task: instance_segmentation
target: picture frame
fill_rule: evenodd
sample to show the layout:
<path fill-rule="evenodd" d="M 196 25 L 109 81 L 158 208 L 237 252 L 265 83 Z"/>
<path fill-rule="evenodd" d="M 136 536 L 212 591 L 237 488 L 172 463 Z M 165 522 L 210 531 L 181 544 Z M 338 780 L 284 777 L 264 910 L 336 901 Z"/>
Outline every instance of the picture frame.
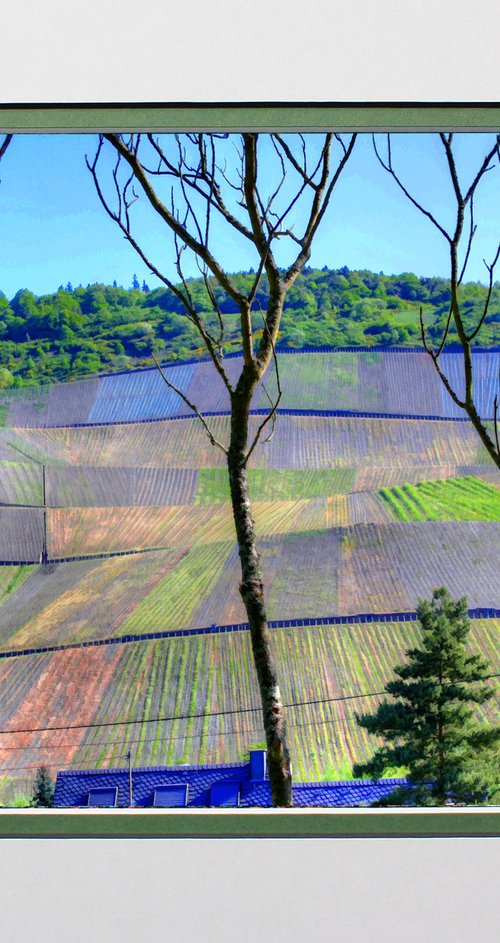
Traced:
<path fill-rule="evenodd" d="M 42 941 L 82 943 L 90 938 L 133 943 L 138 939 L 233 940 L 295 941 L 311 937 L 317 943 L 366 941 L 394 943 L 403 937 L 409 943 L 438 939 L 443 943 L 465 943 L 476 933 L 483 943 L 493 943 L 498 925 L 495 901 L 495 862 L 498 858 L 499 807 L 410 810 L 355 809 L 351 810 L 186 810 L 181 813 L 163 810 L 0 810 L 0 859 L 8 876 L 1 890 L 4 932 L 10 943 L 22 943 L 32 934 Z M 307 127 L 320 130 L 330 127 L 364 130 L 437 130 L 445 126 L 460 131 L 490 131 L 500 127 L 500 104 L 488 102 L 465 103 L 308 103 L 170 103 L 91 105 L 0 105 L 0 127 L 17 132 L 122 129 L 126 115 L 132 128 L 148 128 L 154 117 L 157 129 L 184 130 L 193 119 L 207 121 L 206 128 L 238 129 L 244 117 L 252 129 Z"/>
<path fill-rule="evenodd" d="M 367 839 L 498 838 L 500 831 L 500 807 L 432 809 L 274 810 L 162 810 L 149 811 L 139 810 L 0 810 L 0 839 L 170 839 L 174 841 L 200 839 Z M 460 131 L 493 131 L 500 127 L 500 105 L 493 103 L 329 103 L 162 103 L 125 104 L 116 103 L 104 104 L 0 105 L 0 131 L 19 133 L 51 132 L 62 133 L 139 130 L 182 132 L 186 130 L 225 131 L 247 130 L 318 131 L 333 129 L 340 131 L 434 131 L 445 128 Z"/>

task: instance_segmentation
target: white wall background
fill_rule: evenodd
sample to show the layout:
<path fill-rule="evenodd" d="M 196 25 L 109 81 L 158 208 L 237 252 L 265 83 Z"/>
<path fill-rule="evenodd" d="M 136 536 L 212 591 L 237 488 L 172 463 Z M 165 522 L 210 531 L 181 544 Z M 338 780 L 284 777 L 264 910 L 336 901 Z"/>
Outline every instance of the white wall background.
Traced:
<path fill-rule="evenodd" d="M 67 943 L 278 943 L 497 943 L 500 908 L 498 900 L 499 845 L 492 840 L 462 839 L 411 839 L 174 840 L 50 841 L 9 841 L 2 843 L 2 858 L 8 862 L 0 887 L 2 939 L 9 943 Z"/>
<path fill-rule="evenodd" d="M 262 943 L 333 943 L 453 943 L 494 943 L 500 918 L 494 880 L 499 871 L 499 842 L 491 839 L 403 840 L 325 840 L 166 841 L 114 841 L 0 840 L 0 904 L 2 938 L 10 943 L 35 939 L 40 943 L 132 943 L 258 941 Z M 326 0 L 197 0 L 183 5 L 175 0 L 54 0 L 3 0 L 0 69 L 0 103 L 46 102 L 375 101 L 491 102 L 500 99 L 498 78 L 499 14 L 497 0 L 360 0 L 350 5 Z"/>
<path fill-rule="evenodd" d="M 497 0 L 355 0 L 351 3 L 335 0 L 178 0 L 85 0 L 2 0 L 2 45 L 0 61 L 0 102 L 14 102 L 267 101 L 494 101 L 499 99 L 498 60 L 500 14 Z"/>

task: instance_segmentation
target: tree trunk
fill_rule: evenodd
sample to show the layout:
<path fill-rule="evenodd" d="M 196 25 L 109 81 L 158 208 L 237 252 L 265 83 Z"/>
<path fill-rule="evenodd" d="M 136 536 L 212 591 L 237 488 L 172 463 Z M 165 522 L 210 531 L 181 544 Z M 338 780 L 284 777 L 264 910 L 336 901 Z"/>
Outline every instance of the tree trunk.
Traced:
<path fill-rule="evenodd" d="M 241 565 L 242 580 L 240 586 L 240 592 L 248 615 L 253 655 L 261 697 L 266 738 L 268 766 L 273 805 L 283 807 L 292 806 L 291 773 L 290 758 L 286 742 L 283 709 L 271 647 L 271 637 L 267 623 L 261 567 L 256 545 L 254 524 L 249 495 L 245 456 L 247 448 L 249 411 L 252 396 L 259 377 L 256 369 L 244 368 L 237 387 L 232 396 L 231 423 L 231 436 L 227 459 L 231 498 Z"/>
<path fill-rule="evenodd" d="M 456 248 L 452 247 L 451 256 L 451 268 L 452 272 L 451 291 L 453 317 L 463 352 L 465 393 L 465 410 L 485 447 L 495 464 L 500 468 L 500 454 L 491 438 L 485 425 L 477 411 L 474 401 L 471 347 L 463 323 L 460 311 L 458 289 Z"/>

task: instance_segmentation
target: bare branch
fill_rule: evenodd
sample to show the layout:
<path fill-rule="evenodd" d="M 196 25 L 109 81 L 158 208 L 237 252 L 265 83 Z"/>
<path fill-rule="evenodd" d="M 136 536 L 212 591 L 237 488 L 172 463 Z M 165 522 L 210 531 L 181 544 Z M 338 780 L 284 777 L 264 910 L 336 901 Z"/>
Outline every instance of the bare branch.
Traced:
<path fill-rule="evenodd" d="M 238 187 L 232 184 L 217 166 L 211 174 L 204 164 L 200 161 L 200 171 L 192 170 L 191 174 L 186 173 L 183 178 L 185 184 L 195 191 L 208 202 L 212 199 L 212 204 L 230 225 L 251 241 L 253 241 L 252 233 L 227 207 L 215 178 L 215 170 L 219 171 L 228 184 L 241 193 L 241 185 Z M 179 179 L 179 168 L 168 160 L 158 141 L 152 134 L 148 134 L 147 138 L 159 157 L 160 162 L 168 169 L 163 172 Z M 200 178 L 209 186 L 209 193 L 199 185 Z M 161 175 L 160 171 L 144 169 L 153 175 Z"/>
<path fill-rule="evenodd" d="M 451 244 L 452 238 L 444 228 L 439 223 L 430 211 L 426 210 L 410 193 L 404 185 L 394 170 L 392 163 L 392 155 L 390 137 L 390 133 L 387 136 L 387 148 L 388 152 L 387 163 L 382 158 L 377 147 L 375 135 L 372 135 L 373 146 L 375 153 L 381 165 L 393 178 L 399 187 L 405 195 L 416 208 L 431 221 L 436 228 L 440 231 L 447 241 Z"/>
<path fill-rule="evenodd" d="M 264 255 L 261 259 L 252 287 L 248 296 L 248 300 L 250 307 L 251 307 L 255 298 L 258 288 L 260 284 L 263 272 L 266 257 Z"/>
<path fill-rule="evenodd" d="M 419 313 L 420 329 L 421 337 L 425 351 L 431 356 L 435 362 L 441 354 L 446 342 L 449 332 L 453 309 L 453 308 L 450 302 L 450 307 L 446 324 L 439 347 L 436 352 L 429 346 L 427 339 L 426 332 L 423 320 L 423 310 L 420 305 Z"/>
<path fill-rule="evenodd" d="M 458 285 L 460 285 L 463 279 L 465 273 L 469 258 L 473 239 L 477 229 L 477 227 L 474 223 L 474 209 L 473 196 L 471 196 L 470 203 L 470 214 L 469 235 L 462 269 L 458 279 Z"/>
<path fill-rule="evenodd" d="M 268 422 L 272 421 L 272 428 L 269 436 L 263 442 L 269 442 L 274 434 L 276 413 L 282 396 L 282 391 L 279 372 L 278 362 L 274 344 L 270 337 L 275 368 L 277 384 L 277 390 L 278 394 L 274 404 L 266 391 L 268 397 L 272 406 L 271 410 L 259 426 L 255 436 L 245 458 L 245 465 L 247 465 L 251 455 L 258 442 L 263 431 Z M 269 334 L 265 317 L 264 318 L 264 330 Z"/>
<path fill-rule="evenodd" d="M 452 132 L 448 135 L 441 133 L 439 135 L 444 147 L 448 163 L 451 178 L 458 206 L 464 206 L 465 202 L 459 184 L 455 161 L 452 149 L 452 143 L 453 137 Z"/>
<path fill-rule="evenodd" d="M 233 300 L 239 306 L 246 300 L 234 287 L 229 277 L 205 245 L 194 238 L 191 234 L 167 208 L 153 188 L 140 162 L 137 158 L 136 153 L 127 146 L 120 135 L 114 134 L 102 135 L 124 158 L 130 165 L 148 200 L 155 211 L 182 241 L 204 261 Z"/>
<path fill-rule="evenodd" d="M 485 156 L 484 160 L 468 190 L 463 201 L 466 203 L 471 199 L 481 179 L 487 171 L 491 169 L 491 162 L 495 154 L 500 161 L 500 134 L 497 134 L 495 144 Z"/>
<path fill-rule="evenodd" d="M 495 408 L 495 434 L 496 446 L 489 434 L 487 426 L 478 413 L 474 400 L 473 365 L 471 342 L 477 335 L 486 318 L 493 287 L 493 272 L 500 254 L 500 245 L 490 266 L 485 262 L 489 275 L 489 284 L 482 314 L 473 331 L 467 334 L 460 309 L 459 288 L 465 273 L 476 228 L 474 220 L 474 193 L 481 179 L 491 167 L 491 161 L 496 154 L 500 157 L 500 135 L 496 136 L 495 143 L 484 158 L 467 192 L 463 197 L 458 177 L 455 159 L 452 148 L 453 134 L 440 133 L 440 139 L 444 148 L 456 201 L 456 224 L 453 236 L 449 235 L 429 212 L 411 196 L 393 170 L 390 137 L 387 135 L 387 161 L 382 160 L 373 136 L 373 142 L 377 158 L 386 171 L 391 174 L 410 201 L 427 216 L 445 237 L 450 247 L 450 308 L 443 336 L 438 350 L 434 351 L 428 343 L 421 308 L 420 313 L 420 329 L 424 348 L 431 357 L 440 379 L 453 401 L 465 411 L 492 459 L 500 469 L 500 451 L 498 444 L 497 413 Z M 438 360 L 448 337 L 452 316 L 454 321 L 458 337 L 462 350 L 465 393 L 465 400 L 461 399 L 451 385 L 440 366 Z M 458 251 L 463 231 L 465 208 L 470 202 L 470 215 L 469 232 L 464 260 L 460 273 L 458 269 Z"/>
<path fill-rule="evenodd" d="M 211 337 L 213 343 L 217 345 L 219 354 L 219 360 L 223 360 L 223 351 L 222 347 L 224 339 L 225 327 L 221 310 L 219 305 L 212 285 L 211 284 L 206 267 L 202 266 L 197 257 L 197 266 L 203 278 L 206 290 L 213 309 L 217 317 L 219 325 L 219 338 L 213 338 L 207 331 L 207 335 Z M 232 392 L 232 387 L 229 386 L 229 391 Z"/>
<path fill-rule="evenodd" d="M 159 362 L 154 354 L 152 354 L 152 358 L 162 378 L 168 387 L 174 391 L 186 404 L 193 412 L 201 422 L 212 445 L 220 448 L 227 456 L 228 452 L 226 447 L 215 438 L 206 421 L 195 405 L 187 397 L 183 392 L 168 380 Z"/>
<path fill-rule="evenodd" d="M 461 408 L 466 409 L 466 403 L 461 400 L 451 386 L 448 379 L 442 370 L 438 360 L 439 354 L 442 350 L 443 342 L 438 354 L 437 352 L 436 354 L 428 344 L 426 338 L 425 327 L 423 321 L 422 308 L 420 308 L 420 325 L 422 341 L 425 349 L 432 359 L 435 367 L 444 385 L 454 402 Z"/>
<path fill-rule="evenodd" d="M 334 189 L 353 150 L 357 135 L 353 134 L 329 184 L 328 180 L 330 167 L 330 150 L 332 135 L 327 133 L 322 153 L 322 169 L 321 178 L 317 186 L 303 237 L 301 241 L 302 250 L 287 271 L 283 280 L 284 285 L 288 288 L 293 282 L 307 261 L 310 255 L 312 241 L 329 203 Z"/>
<path fill-rule="evenodd" d="M 174 241 L 176 252 L 176 267 L 184 288 L 184 293 L 153 263 L 131 231 L 126 200 L 123 196 L 123 188 L 120 192 L 118 181 L 118 166 L 113 170 L 113 179 L 117 190 L 118 212 L 113 211 L 105 197 L 98 178 L 97 167 L 103 144 L 103 136 L 100 136 L 99 142 L 95 157 L 92 163 L 85 157 L 86 164 L 92 175 L 98 196 L 103 207 L 112 220 L 117 224 L 127 240 L 132 246 L 149 270 L 153 274 L 177 297 L 184 307 L 188 317 L 197 328 L 204 342 L 210 356 L 228 391 L 232 393 L 232 387 L 212 339 L 205 328 L 193 302 L 188 284 L 183 274 L 181 264 L 181 257 L 183 249 L 179 243 L 177 232 L 174 229 Z M 125 211 L 125 220 L 122 216 Z"/>
<path fill-rule="evenodd" d="M 337 141 L 341 146 L 345 155 L 346 152 L 346 148 L 343 140 L 341 135 L 335 132 L 334 136 Z"/>
<path fill-rule="evenodd" d="M 489 273 L 489 281 L 487 294 L 482 314 L 480 319 L 476 327 L 472 333 L 466 337 L 469 342 L 473 340 L 479 331 L 486 317 L 489 307 L 493 285 L 493 273 L 500 254 L 500 243 L 494 258 L 491 264 L 486 263 L 485 259 L 483 261 Z"/>
<path fill-rule="evenodd" d="M 303 152 L 304 164 L 302 167 L 296 159 L 291 149 L 280 134 L 274 134 L 272 137 L 273 142 L 278 142 L 286 155 L 287 159 L 304 181 L 306 185 L 315 190 L 317 186 L 314 182 L 314 177 L 320 165 L 319 161 L 315 169 L 315 170 L 311 176 L 308 175 L 306 165 L 306 157 L 304 151 L 304 142 L 303 145 Z"/>
<path fill-rule="evenodd" d="M 270 281 L 276 284 L 279 280 L 279 271 L 273 256 L 270 250 L 269 245 L 263 230 L 262 221 L 258 207 L 259 197 L 257 187 L 257 142 L 258 136 L 254 134 L 244 134 L 245 169 L 244 178 L 244 192 L 247 209 L 252 229 L 253 238 L 261 259 L 265 257 L 265 267 Z"/>
<path fill-rule="evenodd" d="M 2 159 L 5 153 L 13 138 L 13 134 L 6 134 L 3 141 L 0 146 L 0 160 Z"/>

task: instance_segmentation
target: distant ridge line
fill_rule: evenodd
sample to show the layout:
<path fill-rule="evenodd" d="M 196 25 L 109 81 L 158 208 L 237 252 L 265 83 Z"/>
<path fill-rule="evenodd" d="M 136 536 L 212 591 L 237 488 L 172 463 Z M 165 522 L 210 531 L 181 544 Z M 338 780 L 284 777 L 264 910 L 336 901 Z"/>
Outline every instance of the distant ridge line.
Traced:
<path fill-rule="evenodd" d="M 305 345 L 300 348 L 284 348 L 276 347 L 276 354 L 326 353 L 359 352 L 370 352 L 419 353 L 426 354 L 425 348 L 419 346 L 415 347 L 405 346 L 343 346 L 342 347 L 325 345 L 319 346 Z M 71 382 L 104 378 L 150 371 L 158 369 L 152 365 L 151 367 L 141 367 L 109 373 L 96 374 L 79 377 L 74 380 L 60 382 Z M 168 361 L 161 364 L 164 368 L 211 362 L 211 358 L 208 354 L 203 356 L 180 360 Z M 500 346 L 492 347 L 475 347 L 470 351 L 473 355 L 477 353 L 500 353 Z M 242 356 L 242 351 L 224 353 L 224 359 L 233 359 Z M 461 348 L 452 349 L 444 347 L 443 353 L 461 354 Z"/>
<path fill-rule="evenodd" d="M 92 647 L 175 638 L 213 634 L 220 634 L 249 631 L 249 624 L 245 622 L 222 625 L 215 625 L 181 630 L 168 630 L 143 634 L 137 633 L 103 639 L 34 648 L 5 651 L 0 652 L 0 659 L 19 657 Z M 417 612 L 394 612 L 392 613 L 363 613 L 351 615 L 297 618 L 278 620 L 268 620 L 268 628 L 288 628 L 323 625 L 364 624 L 386 622 L 401 622 L 418 621 Z M 470 619 L 483 619 L 500 618 L 500 609 L 479 607 L 467 610 Z"/>

